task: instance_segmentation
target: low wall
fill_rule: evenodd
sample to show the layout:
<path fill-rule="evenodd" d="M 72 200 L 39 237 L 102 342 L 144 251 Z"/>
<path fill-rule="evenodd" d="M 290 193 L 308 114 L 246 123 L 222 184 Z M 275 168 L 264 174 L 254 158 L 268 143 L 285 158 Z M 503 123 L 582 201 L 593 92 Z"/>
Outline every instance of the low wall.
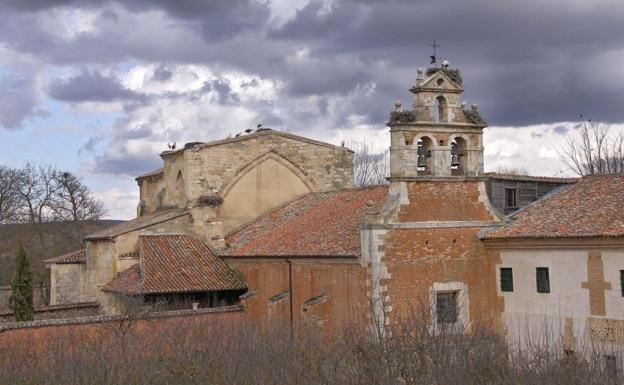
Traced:
<path fill-rule="evenodd" d="M 92 346 L 97 349 L 106 349 L 111 346 L 117 346 L 119 341 L 126 339 L 133 340 L 149 354 L 150 346 L 161 345 L 165 342 L 169 346 L 174 346 L 184 338 L 196 338 L 204 332 L 210 330 L 216 330 L 235 325 L 244 319 L 244 306 L 237 305 L 228 307 L 191 310 L 167 311 L 130 317 L 126 316 L 94 316 L 7 323 L 0 325 L 0 352 L 19 352 L 19 354 L 31 354 L 44 357 L 62 346 L 64 350 L 84 348 L 86 346 Z M 174 342 L 168 343 L 169 338 Z"/>
<path fill-rule="evenodd" d="M 91 316 L 97 316 L 100 312 L 100 308 L 97 302 L 87 302 L 87 303 L 47 306 L 42 306 L 36 309 L 34 315 L 35 320 L 41 320 L 65 318 L 69 318 Z M 0 310 L 0 327 L 5 323 L 9 323 L 14 321 L 13 311 L 9 310 Z"/>

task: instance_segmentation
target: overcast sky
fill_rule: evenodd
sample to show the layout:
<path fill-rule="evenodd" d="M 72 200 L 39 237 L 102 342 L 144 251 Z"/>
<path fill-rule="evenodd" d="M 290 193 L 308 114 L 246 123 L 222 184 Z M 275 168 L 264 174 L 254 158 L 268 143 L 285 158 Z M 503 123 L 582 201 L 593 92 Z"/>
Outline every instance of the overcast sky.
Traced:
<path fill-rule="evenodd" d="M 432 37 L 441 45 L 438 54 L 463 72 L 465 101 L 477 104 L 490 126 L 486 131 L 486 171 L 504 166 L 523 168 L 536 175 L 559 175 L 565 172 L 556 155 L 566 136 L 575 133 L 580 115 L 618 126 L 624 123 L 624 1 L 592 0 L 455 1 L 293 0 L 132 0 L 115 2 L 84 0 L 0 0 L 0 163 L 19 166 L 28 161 L 49 163 L 81 174 L 98 196 L 105 200 L 110 217 L 126 219 L 134 216 L 139 193 L 133 176 L 160 167 L 159 153 L 170 142 L 203 141 L 226 137 L 262 122 L 267 126 L 339 144 L 341 140 L 365 140 L 381 149 L 388 146 L 389 136 L 385 123 L 395 100 L 411 105 L 408 89 L 415 79 L 417 67 L 427 67 Z"/>

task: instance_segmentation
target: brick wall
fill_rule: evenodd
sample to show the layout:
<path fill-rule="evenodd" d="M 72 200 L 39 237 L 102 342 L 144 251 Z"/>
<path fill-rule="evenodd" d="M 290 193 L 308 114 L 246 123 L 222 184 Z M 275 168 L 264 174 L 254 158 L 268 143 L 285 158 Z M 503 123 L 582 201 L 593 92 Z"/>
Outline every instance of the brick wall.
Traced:
<path fill-rule="evenodd" d="M 410 204 L 401 206 L 399 214 L 399 222 L 437 221 L 485 221 L 497 219 L 490 208 L 486 206 L 487 196 L 484 183 L 479 181 L 423 181 L 406 183 L 408 196 Z"/>
<path fill-rule="evenodd" d="M 272 259 L 266 258 L 240 259 L 234 257 L 227 260 L 243 274 L 249 285 L 250 294 L 243 299 L 247 315 L 251 319 L 263 322 L 290 322 L 292 301 L 292 321 L 295 327 L 302 326 L 320 327 L 328 336 L 354 323 L 359 323 L 366 314 L 368 302 L 366 292 L 366 269 L 360 265 L 357 259 L 329 258 L 307 259 L 289 259 L 291 264 L 285 259 Z"/>
<path fill-rule="evenodd" d="M 499 260 L 498 255 L 486 249 L 476 235 L 486 226 L 494 224 L 497 218 L 489 205 L 484 182 L 476 180 L 440 181 L 430 181 L 408 182 L 406 187 L 409 204 L 401 205 L 398 215 L 398 223 L 406 224 L 405 228 L 389 228 L 378 250 L 384 254 L 382 261 L 390 277 L 382 280 L 381 284 L 385 291 L 386 308 L 390 310 L 390 322 L 409 315 L 415 310 L 419 311 L 433 305 L 432 297 L 434 285 L 457 283 L 466 287 L 469 323 L 476 322 L 490 324 L 499 322 L 503 306 L 502 300 L 497 296 L 495 267 Z M 423 222 L 427 222 L 433 228 L 424 228 Z M 436 221 L 442 222 L 437 226 Z"/>
<path fill-rule="evenodd" d="M 384 240 L 385 262 L 391 278 L 382 282 L 387 288 L 387 293 L 392 309 L 390 320 L 409 315 L 412 310 L 420 310 L 423 305 L 428 306 L 430 290 L 435 282 L 463 282 L 468 286 L 469 309 L 469 318 L 471 322 L 483 322 L 489 324 L 500 319 L 503 304 L 496 295 L 495 265 L 498 261 L 498 255 L 484 248 L 475 235 L 483 228 L 466 228 L 410 229 L 389 231 Z"/>
<path fill-rule="evenodd" d="M 117 344 L 120 337 L 119 331 L 127 327 L 129 336 L 135 344 L 145 347 L 145 352 L 150 353 L 149 344 L 157 339 L 163 340 L 169 336 L 177 339 L 186 333 L 191 334 L 211 328 L 218 328 L 228 326 L 236 326 L 237 322 L 242 322 L 244 313 L 239 305 L 225 308 L 173 311 L 151 314 L 130 324 L 126 322 L 122 328 L 121 316 L 103 316 L 27 322 L 0 325 L 0 346 L 9 351 L 14 347 L 23 353 L 53 353 L 53 349 L 58 348 L 60 340 L 71 341 L 71 344 L 65 344 L 67 348 L 82 346 L 96 341 L 100 348 Z"/>

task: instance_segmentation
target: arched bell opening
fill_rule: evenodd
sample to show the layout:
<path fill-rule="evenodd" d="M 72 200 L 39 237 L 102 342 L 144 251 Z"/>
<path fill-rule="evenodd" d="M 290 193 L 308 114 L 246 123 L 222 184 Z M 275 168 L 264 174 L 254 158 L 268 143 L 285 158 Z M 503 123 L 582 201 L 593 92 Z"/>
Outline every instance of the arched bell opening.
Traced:
<path fill-rule="evenodd" d="M 457 137 L 452 140 L 451 145 L 451 175 L 464 175 L 464 159 L 466 148 L 466 142 L 462 137 Z"/>
<path fill-rule="evenodd" d="M 425 136 L 419 139 L 417 143 L 417 152 L 418 156 L 417 165 L 417 175 L 431 175 L 431 158 L 432 154 L 433 142 L 430 138 Z"/>

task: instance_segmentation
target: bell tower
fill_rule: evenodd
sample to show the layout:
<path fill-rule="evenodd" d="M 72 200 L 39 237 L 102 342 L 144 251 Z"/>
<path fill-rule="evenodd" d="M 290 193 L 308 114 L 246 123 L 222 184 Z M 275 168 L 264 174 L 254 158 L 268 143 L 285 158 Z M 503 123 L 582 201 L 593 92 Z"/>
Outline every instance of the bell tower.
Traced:
<path fill-rule="evenodd" d="M 435 178 L 477 178 L 483 176 L 483 129 L 488 125 L 481 117 L 476 104 L 465 110 L 459 96 L 463 92 L 461 75 L 459 69 L 449 69 L 446 60 L 440 68 L 418 69 L 416 82 L 409 90 L 414 95 L 412 110 L 404 110 L 400 102 L 395 103 L 395 109 L 390 115 L 390 119 L 387 124 L 390 129 L 391 138 L 390 155 L 390 180 L 428 179 Z"/>

